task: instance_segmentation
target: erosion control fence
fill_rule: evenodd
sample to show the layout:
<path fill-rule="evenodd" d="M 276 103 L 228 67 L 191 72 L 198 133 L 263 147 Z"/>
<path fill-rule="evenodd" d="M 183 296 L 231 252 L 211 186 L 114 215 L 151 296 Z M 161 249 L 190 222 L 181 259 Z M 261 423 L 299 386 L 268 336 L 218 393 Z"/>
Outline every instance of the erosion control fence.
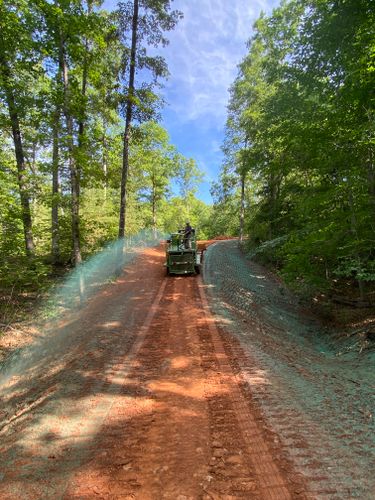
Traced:
<path fill-rule="evenodd" d="M 148 247 L 156 246 L 160 241 L 162 234 L 155 234 L 151 231 L 145 230 L 137 234 L 116 241 L 109 244 L 101 251 L 86 261 L 81 265 L 72 271 L 62 285 L 58 287 L 48 303 L 48 306 L 53 314 L 57 310 L 80 306 L 86 302 L 102 285 L 116 279 L 121 273 L 125 267 L 129 265 L 142 250 Z"/>
<path fill-rule="evenodd" d="M 59 344 L 62 347 L 69 337 L 69 328 L 62 329 L 57 327 L 58 322 L 62 320 L 69 322 L 69 318 L 79 318 L 80 312 L 91 298 L 99 291 L 102 286 L 116 280 L 119 275 L 125 270 L 144 249 L 158 245 L 163 235 L 144 230 L 144 231 L 109 244 L 101 251 L 70 272 L 63 282 L 58 284 L 54 290 L 50 293 L 49 297 L 36 314 L 32 327 L 35 332 L 35 341 L 28 347 L 14 351 L 0 366 L 0 385 L 11 376 L 31 367 L 40 361 L 43 354 L 49 354 L 53 349 L 57 352 Z"/>

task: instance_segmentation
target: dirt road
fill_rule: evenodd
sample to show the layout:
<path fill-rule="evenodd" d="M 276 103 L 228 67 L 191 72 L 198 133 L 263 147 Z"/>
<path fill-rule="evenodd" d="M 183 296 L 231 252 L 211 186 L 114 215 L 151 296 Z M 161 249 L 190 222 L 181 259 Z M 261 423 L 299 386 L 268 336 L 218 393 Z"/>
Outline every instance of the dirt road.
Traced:
<path fill-rule="evenodd" d="M 235 267 L 231 267 L 222 255 L 220 263 L 207 259 L 205 284 L 200 277 L 165 277 L 163 248 L 145 250 L 115 283 L 105 286 L 88 302 L 87 306 L 53 325 L 29 356 L 21 357 L 10 378 L 3 379 L 0 433 L 0 499 L 7 499 L 193 499 L 261 499 L 344 498 L 338 489 L 329 489 L 304 431 L 317 434 L 320 429 L 307 418 L 305 429 L 296 409 L 285 410 L 282 405 L 284 399 L 292 400 L 287 388 L 282 385 L 283 374 L 278 372 L 272 380 L 272 367 L 264 367 L 264 359 L 253 355 L 259 352 L 257 325 L 240 315 L 237 319 L 250 329 L 242 345 L 233 332 L 245 333 L 232 316 L 212 316 L 213 296 L 222 292 L 235 277 Z M 237 277 L 238 283 L 230 286 L 231 294 L 236 292 L 242 304 L 247 297 L 258 308 L 251 295 L 237 285 L 242 279 Z M 269 403 L 272 390 L 280 393 L 271 400 L 271 411 L 259 404 L 260 399 Z M 287 346 L 289 357 L 293 356 L 290 345 L 279 335 L 279 343 Z M 273 364 L 282 363 L 282 353 L 278 350 L 274 359 Z M 292 441 L 283 440 L 284 427 Z M 270 361 L 265 345 L 263 356 Z M 301 460 L 308 464 L 306 475 Z M 265 286 L 261 280 L 259 294 Z"/>
<path fill-rule="evenodd" d="M 251 398 L 242 391 L 240 374 L 234 373 L 207 303 L 201 278 L 195 277 L 165 277 L 163 267 L 163 249 L 145 251 L 117 282 L 106 287 L 75 317 L 55 326 L 47 346 L 22 366 L 22 370 L 7 381 L 3 392 L 1 442 L 0 499 L 110 498 L 169 499 L 228 498 L 303 498 L 305 490 L 302 481 L 264 426 L 261 415 L 252 408 Z"/>

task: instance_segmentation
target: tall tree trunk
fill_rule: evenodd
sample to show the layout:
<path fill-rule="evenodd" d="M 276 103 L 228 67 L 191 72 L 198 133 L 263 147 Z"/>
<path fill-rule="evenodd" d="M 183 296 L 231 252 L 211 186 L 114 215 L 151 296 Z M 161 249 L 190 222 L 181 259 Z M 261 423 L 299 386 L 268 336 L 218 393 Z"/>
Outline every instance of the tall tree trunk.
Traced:
<path fill-rule="evenodd" d="M 358 234 L 357 227 L 358 227 L 354 204 L 353 195 L 351 190 L 350 189 L 348 198 L 351 212 L 351 231 L 354 237 L 358 240 Z M 360 299 L 361 301 L 365 300 L 365 284 L 363 280 L 357 278 L 357 281 L 360 295 Z M 359 263 L 362 264 L 362 259 L 360 254 L 357 250 L 356 255 Z"/>
<path fill-rule="evenodd" d="M 59 205 L 59 134 L 60 112 L 60 105 L 57 103 L 53 120 L 53 141 L 52 164 L 52 209 L 51 213 L 52 221 L 52 236 L 51 241 L 52 259 L 52 263 L 55 267 L 60 261 L 59 232 L 59 215 L 58 211 Z"/>
<path fill-rule="evenodd" d="M 132 31 L 132 38 L 130 64 L 128 96 L 127 100 L 125 126 L 123 144 L 123 150 L 122 173 L 120 191 L 120 205 L 119 228 L 118 238 L 123 238 L 125 235 L 125 227 L 127 203 L 127 183 L 129 168 L 129 146 L 132 115 L 133 106 L 134 86 L 136 63 L 137 35 L 138 25 L 139 4 L 138 0 L 134 0 L 133 8 Z"/>
<path fill-rule="evenodd" d="M 241 191 L 240 212 L 240 243 L 244 242 L 243 241 L 244 233 L 244 222 L 245 202 L 245 179 L 246 175 L 244 170 L 243 172 L 242 170 L 240 179 L 241 185 Z"/>
<path fill-rule="evenodd" d="M 86 118 L 86 97 L 88 74 L 88 64 L 89 42 L 86 36 L 84 44 L 84 56 L 82 74 L 82 80 L 81 93 L 83 100 L 83 109 L 81 109 L 78 125 L 78 148 L 83 154 L 85 145 L 84 137 L 84 133 Z M 87 14 L 90 15 L 92 10 L 92 2 L 88 0 L 87 5 Z M 80 180 L 81 174 L 81 169 L 79 164 L 77 164 L 77 169 L 78 177 Z M 78 184 L 78 190 L 80 187 L 80 181 Z"/>
<path fill-rule="evenodd" d="M 369 201 L 370 205 L 370 209 L 373 215 L 373 221 L 375 221 L 375 172 L 374 151 L 370 146 L 368 150 L 367 161 L 367 169 L 368 189 Z"/>
<path fill-rule="evenodd" d="M 107 169 L 108 171 L 107 164 L 107 154 L 106 147 L 107 149 L 106 132 L 106 124 L 104 116 L 103 117 L 103 124 L 102 145 L 102 168 L 104 180 L 104 186 L 103 184 L 104 192 L 104 201 L 108 200 L 107 199 L 107 178 L 108 174 Z"/>
<path fill-rule="evenodd" d="M 277 234 L 277 229 L 275 221 L 276 212 L 276 208 L 279 198 L 282 178 L 281 174 L 277 174 L 271 173 L 269 179 L 268 185 L 270 192 L 269 196 L 270 208 L 270 214 L 269 235 L 269 239 L 272 240 L 276 232 Z"/>
<path fill-rule="evenodd" d="M 82 261 L 80 245 L 79 211 L 79 174 L 76 161 L 74 154 L 73 129 L 73 120 L 70 109 L 70 93 L 68 68 L 66 60 L 64 39 L 60 34 L 60 40 L 59 57 L 62 70 L 63 90 L 64 95 L 63 106 L 63 110 L 66 122 L 68 154 L 69 160 L 68 160 L 70 176 L 71 192 L 71 213 L 72 233 L 73 259 L 75 266 L 79 265 Z"/>
<path fill-rule="evenodd" d="M 26 171 L 26 165 L 20 127 L 19 118 L 11 83 L 11 74 L 10 69 L 1 50 L 1 43 L 0 46 L 0 69 L 5 90 L 5 95 L 12 129 L 12 133 L 15 151 L 19 192 L 22 210 L 22 218 L 24 233 L 25 246 L 27 255 L 33 255 L 35 250 L 32 229 L 32 222 L 30 206 L 30 200 L 27 186 Z"/>
<path fill-rule="evenodd" d="M 153 235 L 154 239 L 156 239 L 157 231 L 157 226 L 156 207 L 156 198 L 155 187 L 153 187 L 152 192 L 152 223 Z"/>

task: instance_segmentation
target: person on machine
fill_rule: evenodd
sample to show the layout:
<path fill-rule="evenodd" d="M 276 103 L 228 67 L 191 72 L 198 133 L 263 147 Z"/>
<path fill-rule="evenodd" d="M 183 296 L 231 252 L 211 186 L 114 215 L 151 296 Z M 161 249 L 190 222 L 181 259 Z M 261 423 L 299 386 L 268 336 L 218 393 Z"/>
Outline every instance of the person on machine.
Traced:
<path fill-rule="evenodd" d="M 191 238 L 193 233 L 193 229 L 190 224 L 190 222 L 186 222 L 186 225 L 184 231 L 184 243 L 185 249 L 191 249 Z"/>

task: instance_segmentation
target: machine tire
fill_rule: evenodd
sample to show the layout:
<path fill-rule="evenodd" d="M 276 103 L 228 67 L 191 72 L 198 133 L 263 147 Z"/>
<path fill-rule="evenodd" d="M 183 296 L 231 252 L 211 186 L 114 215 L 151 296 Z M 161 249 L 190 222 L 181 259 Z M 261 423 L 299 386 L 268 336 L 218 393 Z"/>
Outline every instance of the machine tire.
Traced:
<path fill-rule="evenodd" d="M 201 266 L 197 265 L 195 267 L 195 272 L 196 274 L 200 274 L 201 270 L 200 272 L 200 267 Z"/>

